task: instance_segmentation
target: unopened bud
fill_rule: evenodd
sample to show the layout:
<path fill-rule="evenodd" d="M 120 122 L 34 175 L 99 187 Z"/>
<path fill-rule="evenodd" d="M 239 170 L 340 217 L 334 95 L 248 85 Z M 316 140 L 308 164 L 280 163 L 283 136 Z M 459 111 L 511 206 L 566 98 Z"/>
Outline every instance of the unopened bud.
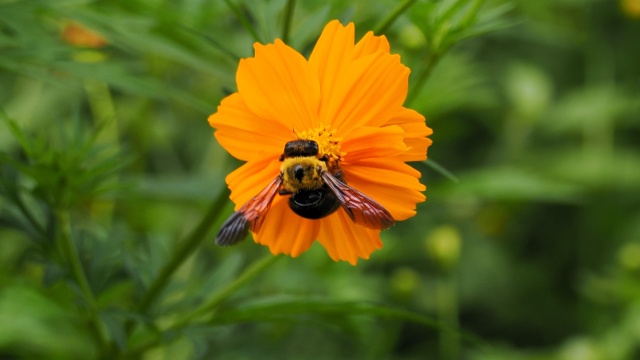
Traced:
<path fill-rule="evenodd" d="M 419 285 L 420 281 L 420 276 L 414 269 L 403 267 L 398 269 L 392 274 L 391 279 L 391 287 L 395 296 L 396 295 L 399 298 L 404 299 L 408 298 L 415 293 Z"/>
<path fill-rule="evenodd" d="M 442 270 L 449 271 L 457 265 L 460 256 L 461 246 L 461 237 L 459 232 L 455 227 L 448 225 L 444 225 L 437 228 L 429 234 L 426 240 L 426 246 L 428 255 L 434 260 Z"/>
<path fill-rule="evenodd" d="M 635 271 L 640 270 L 640 243 L 630 242 L 627 243 L 619 250 L 618 257 L 620 264 L 626 269 L 631 271 Z"/>
<path fill-rule="evenodd" d="M 423 33 L 419 28 L 412 24 L 407 24 L 400 29 L 399 38 L 403 45 L 408 48 L 415 49 L 423 48 L 426 44 L 426 39 Z"/>

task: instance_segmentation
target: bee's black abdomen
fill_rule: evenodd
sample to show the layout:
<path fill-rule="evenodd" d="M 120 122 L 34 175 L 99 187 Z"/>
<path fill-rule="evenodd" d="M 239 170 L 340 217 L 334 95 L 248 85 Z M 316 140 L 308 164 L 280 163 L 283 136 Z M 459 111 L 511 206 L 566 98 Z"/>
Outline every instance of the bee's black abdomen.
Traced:
<path fill-rule="evenodd" d="M 298 191 L 289 198 L 289 207 L 299 216 L 309 219 L 319 219 L 328 216 L 337 210 L 341 205 L 341 204 L 331 190 L 326 185 L 324 187 L 318 190 L 306 190 Z"/>

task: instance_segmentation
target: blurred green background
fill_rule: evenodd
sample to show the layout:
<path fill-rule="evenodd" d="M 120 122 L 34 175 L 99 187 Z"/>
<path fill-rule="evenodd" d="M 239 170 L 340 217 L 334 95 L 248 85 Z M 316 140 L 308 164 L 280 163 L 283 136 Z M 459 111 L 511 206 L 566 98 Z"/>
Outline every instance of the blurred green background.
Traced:
<path fill-rule="evenodd" d="M 131 358 L 164 359 L 340 358 L 407 359 L 640 359 L 640 0 L 385 1 L 187 0 L 0 0 L 0 359 Z M 356 266 L 331 261 L 319 244 L 295 260 L 284 256 L 271 261 L 267 249 L 249 240 L 234 248 L 215 248 L 213 238 L 222 221 L 233 211 L 223 177 L 240 164 L 218 146 L 206 120 L 226 94 L 235 90 L 237 58 L 252 56 L 253 41 L 270 42 L 288 30 L 288 43 L 307 56 L 324 25 L 333 18 L 356 23 L 357 38 L 372 29 L 381 29 L 412 72 L 409 106 L 424 114 L 434 131 L 428 162 L 415 164 L 428 188 L 426 202 L 418 206 L 418 215 L 383 233 L 384 248 Z M 100 34 L 106 44 L 80 45 L 69 33 L 73 23 Z"/>

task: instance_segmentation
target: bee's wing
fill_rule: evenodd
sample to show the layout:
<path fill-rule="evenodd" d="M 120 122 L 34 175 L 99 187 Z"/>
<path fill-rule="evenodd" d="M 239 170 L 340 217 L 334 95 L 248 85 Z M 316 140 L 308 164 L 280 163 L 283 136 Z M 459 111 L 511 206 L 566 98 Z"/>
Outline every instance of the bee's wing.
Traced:
<path fill-rule="evenodd" d="M 222 246 L 231 246 L 243 240 L 248 234 L 249 228 L 256 233 L 260 228 L 276 194 L 277 194 L 282 183 L 282 179 L 280 175 L 273 180 L 260 192 L 229 217 L 221 227 L 216 237 L 215 244 Z"/>
<path fill-rule="evenodd" d="M 356 223 L 372 229 L 381 230 L 387 229 L 395 224 L 393 217 L 384 207 L 374 200 L 363 193 L 353 188 L 342 182 L 325 170 L 321 174 L 324 181 L 336 196 L 351 219 Z"/>

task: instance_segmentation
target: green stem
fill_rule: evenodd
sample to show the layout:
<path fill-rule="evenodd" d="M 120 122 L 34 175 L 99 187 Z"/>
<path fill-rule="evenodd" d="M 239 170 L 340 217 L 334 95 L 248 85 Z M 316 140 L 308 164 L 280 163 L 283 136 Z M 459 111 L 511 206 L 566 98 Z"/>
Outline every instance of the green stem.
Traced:
<path fill-rule="evenodd" d="M 110 90 L 109 85 L 104 81 L 89 79 L 84 79 L 84 86 L 87 97 L 98 132 L 95 139 L 95 145 L 109 150 L 100 153 L 101 159 L 106 159 L 114 154 L 119 153 L 119 129 L 114 102 Z M 92 203 L 91 210 L 94 218 L 102 219 L 106 223 L 110 223 L 112 219 L 115 206 L 115 201 L 106 199 Z M 117 182 L 117 175 L 112 175 L 105 181 L 110 181 Z"/>
<path fill-rule="evenodd" d="M 187 237 L 174 252 L 172 257 L 166 265 L 162 268 L 145 293 L 135 309 L 138 313 L 147 314 L 150 308 L 156 300 L 158 296 L 165 288 L 168 284 L 170 278 L 173 274 L 201 244 L 206 239 L 211 227 L 222 213 L 222 209 L 228 200 L 228 191 L 221 191 L 197 226 Z M 128 337 L 131 333 L 135 324 L 132 320 L 125 322 L 125 332 Z M 116 348 L 111 348 L 113 358 L 120 350 Z"/>
<path fill-rule="evenodd" d="M 157 298 L 161 291 L 168 285 L 169 279 L 173 274 L 201 244 L 207 237 L 211 227 L 222 213 L 221 208 L 222 210 L 227 200 L 229 194 L 222 190 L 198 225 L 179 246 L 174 252 L 173 256 L 167 264 L 163 267 L 158 275 L 151 284 L 138 305 L 137 310 L 143 313 L 147 313 L 150 307 Z"/>
<path fill-rule="evenodd" d="M 288 0 L 287 3 L 285 10 L 285 16 L 283 26 L 282 41 L 285 43 L 289 42 L 288 41 L 290 30 L 292 19 L 296 1 L 294 0 Z"/>
<path fill-rule="evenodd" d="M 424 161 L 424 165 L 425 164 L 434 170 L 450 180 L 456 184 L 460 182 L 459 178 L 455 175 L 449 170 L 445 167 L 439 163 L 431 159 L 428 159 Z"/>
<path fill-rule="evenodd" d="M 104 142 L 108 142 L 117 141 L 119 132 L 116 120 L 116 112 L 114 102 L 108 84 L 100 80 L 88 79 L 84 79 L 84 86 L 93 117 L 97 127 L 102 129 L 100 135 L 103 139 L 100 139 Z"/>
<path fill-rule="evenodd" d="M 235 53 L 225 46 L 220 42 L 214 38 L 202 32 L 193 29 L 185 25 L 177 24 L 180 28 L 188 32 L 205 40 L 218 50 L 224 54 L 228 56 L 229 60 L 235 63 L 239 61 L 241 57 Z"/>
<path fill-rule="evenodd" d="M 243 271 L 234 281 L 228 284 L 214 294 L 204 303 L 191 313 L 176 322 L 168 329 L 165 332 L 169 331 L 174 332 L 182 329 L 192 323 L 195 318 L 204 316 L 208 313 L 211 313 L 231 295 L 254 279 L 266 269 L 275 263 L 280 257 L 269 254 L 264 257 L 257 260 Z M 161 343 L 163 340 L 162 333 L 150 340 L 134 348 L 125 354 L 128 356 L 135 357 L 143 352 L 156 346 Z"/>
<path fill-rule="evenodd" d="M 98 307 L 92 291 L 83 268 L 76 248 L 72 241 L 70 219 L 68 211 L 64 210 L 56 210 L 55 214 L 60 227 L 59 236 L 59 245 L 70 267 L 71 273 L 74 279 L 78 285 L 88 306 L 88 310 L 89 320 L 91 327 L 100 349 L 105 349 L 107 344 L 103 331 L 101 322 L 98 315 Z"/>
<path fill-rule="evenodd" d="M 405 12 L 408 8 L 414 4 L 416 0 L 405 0 L 397 7 L 380 23 L 374 29 L 374 34 L 383 34 L 395 21 L 399 16 Z"/>
<path fill-rule="evenodd" d="M 471 10 L 467 11 L 463 18 L 461 22 L 463 28 L 467 28 L 471 27 L 476 20 L 477 19 L 477 15 L 485 0 L 475 0 L 471 6 Z"/>
<path fill-rule="evenodd" d="M 229 0 L 224 0 L 227 6 L 233 11 L 237 18 L 242 24 L 251 34 L 255 42 L 260 42 L 260 38 L 241 8 L 235 5 Z"/>
<path fill-rule="evenodd" d="M 231 295 L 244 286 L 277 261 L 280 257 L 268 254 L 264 257 L 256 261 L 250 266 L 236 279 L 218 291 L 207 301 L 183 319 L 175 324 L 175 327 L 180 328 L 190 323 L 193 319 L 214 311 L 221 303 Z"/>
<path fill-rule="evenodd" d="M 440 277 L 437 282 L 437 306 L 439 322 L 445 326 L 440 327 L 439 342 L 440 358 L 446 360 L 453 360 L 459 358 L 460 342 L 460 338 L 458 332 L 458 300 L 455 277 L 453 274 L 445 274 Z"/>
<path fill-rule="evenodd" d="M 418 94 L 423 87 L 426 81 L 441 58 L 439 54 L 434 52 L 430 52 L 425 61 L 425 65 L 418 74 L 413 86 L 409 92 L 405 101 L 405 105 L 410 105 L 415 99 Z"/>

